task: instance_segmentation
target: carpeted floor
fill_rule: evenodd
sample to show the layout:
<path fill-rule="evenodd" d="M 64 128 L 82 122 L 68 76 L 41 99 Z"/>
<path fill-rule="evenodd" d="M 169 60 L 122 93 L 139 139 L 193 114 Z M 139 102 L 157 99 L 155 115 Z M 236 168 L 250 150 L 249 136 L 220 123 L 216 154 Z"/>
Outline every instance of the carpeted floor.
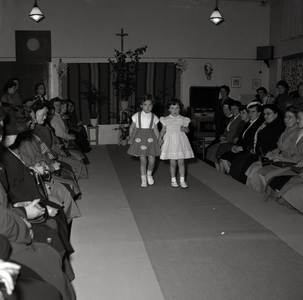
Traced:
<path fill-rule="evenodd" d="M 298 300 L 303 298 L 303 257 L 278 238 L 277 236 L 205 185 L 191 174 L 187 175 L 187 182 L 191 188 L 185 190 L 170 188 L 169 164 L 165 162 L 159 162 L 154 176 L 156 182 L 154 186 L 144 189 L 140 187 L 139 160 L 126 154 L 126 147 L 107 146 L 108 152 L 126 197 L 143 240 L 152 265 L 165 299 L 186 300 L 214 300 L 257 299 L 266 300 L 273 299 Z"/>

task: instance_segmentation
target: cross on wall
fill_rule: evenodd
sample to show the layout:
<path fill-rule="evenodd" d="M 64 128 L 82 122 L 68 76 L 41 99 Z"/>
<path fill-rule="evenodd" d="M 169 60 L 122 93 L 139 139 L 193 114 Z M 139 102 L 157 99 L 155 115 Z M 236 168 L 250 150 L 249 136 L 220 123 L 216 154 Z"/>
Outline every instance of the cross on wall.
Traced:
<path fill-rule="evenodd" d="M 121 36 L 121 52 L 123 52 L 124 48 L 124 36 L 128 36 L 128 34 L 126 33 L 124 33 L 123 28 L 121 28 L 121 32 L 116 34 L 116 36 Z"/>

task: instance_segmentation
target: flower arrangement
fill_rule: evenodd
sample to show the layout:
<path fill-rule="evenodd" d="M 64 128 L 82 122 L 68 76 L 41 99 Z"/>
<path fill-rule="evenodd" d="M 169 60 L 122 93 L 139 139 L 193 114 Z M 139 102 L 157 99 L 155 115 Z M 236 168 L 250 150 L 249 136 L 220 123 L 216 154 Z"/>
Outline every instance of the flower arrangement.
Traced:
<path fill-rule="evenodd" d="M 127 140 L 129 136 L 129 129 L 132 122 L 132 115 L 134 114 L 134 110 L 131 106 L 128 110 L 122 111 L 121 110 L 119 114 L 112 113 L 112 118 L 116 119 L 118 122 L 118 127 L 113 130 L 118 130 L 120 131 L 119 135 L 119 139 L 120 141 Z"/>
<path fill-rule="evenodd" d="M 181 73 L 187 69 L 188 64 L 186 60 L 185 59 L 179 58 L 177 62 L 176 64 L 175 62 L 176 69 L 179 69 L 177 70 L 181 72 Z"/>
<path fill-rule="evenodd" d="M 68 68 L 68 64 L 63 62 L 61 58 L 59 61 L 59 63 L 58 67 L 56 67 L 59 78 L 62 79 L 62 77 L 63 77 L 67 76 Z"/>

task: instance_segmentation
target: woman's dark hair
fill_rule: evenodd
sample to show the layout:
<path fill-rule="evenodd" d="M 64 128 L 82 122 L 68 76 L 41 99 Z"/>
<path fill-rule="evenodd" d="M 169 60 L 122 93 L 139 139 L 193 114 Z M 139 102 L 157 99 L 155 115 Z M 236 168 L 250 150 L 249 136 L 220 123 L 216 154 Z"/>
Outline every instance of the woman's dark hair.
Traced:
<path fill-rule="evenodd" d="M 50 105 L 48 106 L 54 106 L 54 103 L 59 102 L 61 103 L 61 99 L 58 97 L 54 97 L 56 98 L 52 98 L 50 101 Z"/>
<path fill-rule="evenodd" d="M 11 77 L 9 81 L 16 81 L 20 82 L 19 78 L 15 77 L 12 77 L 12 79 Z"/>
<path fill-rule="evenodd" d="M 64 105 L 68 103 L 66 100 L 62 100 L 60 101 L 62 106 L 63 105 Z"/>
<path fill-rule="evenodd" d="M 3 87 L 3 92 L 6 93 L 7 93 L 8 89 L 13 87 L 17 85 L 15 82 L 10 80 L 10 81 L 7 82 Z"/>
<path fill-rule="evenodd" d="M 242 105 L 243 104 L 239 101 L 237 100 L 233 100 L 235 101 L 232 101 L 230 105 L 231 107 L 234 106 L 238 107 L 240 110 L 240 108 Z"/>
<path fill-rule="evenodd" d="M 225 102 L 224 102 L 222 106 L 222 111 L 223 109 L 223 108 L 225 105 L 228 106 L 229 110 L 231 110 L 231 103 Z"/>
<path fill-rule="evenodd" d="M 229 96 L 230 90 L 229 86 L 225 85 L 223 85 L 220 87 L 220 91 L 222 88 L 223 90 L 224 88 Z"/>
<path fill-rule="evenodd" d="M 279 87 L 277 86 L 282 86 L 288 91 L 289 90 L 289 86 L 287 82 L 283 80 L 280 80 L 276 85 L 277 89 Z"/>
<path fill-rule="evenodd" d="M 39 102 L 39 101 L 35 103 L 31 106 L 31 108 L 35 113 L 39 110 L 41 110 L 45 108 L 45 107 L 48 108 L 49 108 L 49 107 L 48 103 L 43 102 Z"/>
<path fill-rule="evenodd" d="M 291 105 L 287 107 L 286 108 L 285 112 L 290 112 L 296 115 L 296 117 L 299 111 L 299 109 L 295 106 Z"/>
<path fill-rule="evenodd" d="M 71 103 L 71 104 L 75 105 L 75 102 L 73 100 L 69 99 L 65 99 L 65 100 L 67 103 Z"/>
<path fill-rule="evenodd" d="M 180 107 L 180 111 L 184 106 L 183 104 L 179 99 L 175 98 L 171 98 L 168 102 L 166 106 L 167 108 L 168 109 L 169 109 L 171 105 L 178 105 Z"/>
<path fill-rule="evenodd" d="M 257 92 L 262 91 L 265 93 L 263 94 L 267 94 L 268 92 L 266 88 L 262 87 L 261 87 L 256 90 Z"/>
<path fill-rule="evenodd" d="M 141 97 L 138 100 L 138 105 L 143 105 L 144 102 L 148 100 L 150 100 L 154 106 L 155 102 L 155 100 L 151 94 L 147 93 L 145 94 Z"/>
<path fill-rule="evenodd" d="M 45 84 L 43 83 L 37 83 L 35 86 L 35 92 L 36 94 L 38 89 L 39 87 L 39 86 L 43 85 L 46 90 Z"/>
<path fill-rule="evenodd" d="M 246 110 L 247 114 L 248 112 L 247 105 L 241 105 L 241 107 L 239 109 L 240 112 Z"/>
<path fill-rule="evenodd" d="M 276 105 L 272 104 L 267 104 L 263 106 L 263 111 L 266 109 L 270 109 L 272 111 L 276 114 L 279 114 L 280 112 Z"/>

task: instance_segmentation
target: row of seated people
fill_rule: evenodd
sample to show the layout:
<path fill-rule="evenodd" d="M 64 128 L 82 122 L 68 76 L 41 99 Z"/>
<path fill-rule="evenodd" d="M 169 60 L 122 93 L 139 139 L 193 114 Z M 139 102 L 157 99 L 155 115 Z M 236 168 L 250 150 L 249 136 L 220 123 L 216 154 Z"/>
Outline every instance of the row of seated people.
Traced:
<path fill-rule="evenodd" d="M 84 162 L 85 156 L 75 145 L 69 145 L 69 141 L 56 136 L 56 130 L 51 126 L 54 115 L 50 103 L 37 102 L 30 106 L 14 106 L 0 107 L 0 252 L 0 283 L 4 283 L 7 287 L 0 290 L 0 299 L 47 299 L 77 299 L 71 283 L 75 276 L 69 259 L 74 250 L 70 242 L 71 226 L 73 219 L 82 216 L 75 200 L 81 198 L 81 191 L 77 180 L 88 177 L 87 170 Z"/>
<path fill-rule="evenodd" d="M 303 100 L 303 82 L 298 85 L 298 97 L 294 98 L 289 98 L 282 110 L 275 98 L 264 96 L 263 101 L 254 101 L 243 107 L 239 101 L 223 105 L 223 112 L 225 116 L 226 127 L 224 132 L 217 141 L 208 147 L 207 152 L 206 159 L 214 164 L 218 170 L 229 175 L 240 182 L 263 194 L 266 201 L 271 198 L 291 208 L 294 208 L 303 213 L 303 203 L 300 199 L 300 195 L 303 191 L 303 108 L 300 104 Z"/>
<path fill-rule="evenodd" d="M 35 96 L 31 98 L 22 101 L 18 92 L 19 86 L 19 78 L 13 77 L 5 84 L 3 88 L 4 94 L 1 99 L 0 104 L 6 107 L 14 105 L 15 106 L 25 104 L 31 106 L 36 103 L 49 103 L 51 107 L 54 107 L 55 111 L 54 119 L 52 122 L 58 136 L 62 138 L 71 140 L 80 148 L 82 152 L 87 153 L 91 150 L 86 131 L 84 127 L 82 122 L 78 121 L 75 111 L 75 105 L 73 101 L 69 99 L 63 100 L 56 98 L 56 102 L 48 101 L 45 97 L 46 93 L 46 89 L 44 83 L 37 83 L 35 86 Z M 56 115 L 59 114 L 61 118 Z"/>

